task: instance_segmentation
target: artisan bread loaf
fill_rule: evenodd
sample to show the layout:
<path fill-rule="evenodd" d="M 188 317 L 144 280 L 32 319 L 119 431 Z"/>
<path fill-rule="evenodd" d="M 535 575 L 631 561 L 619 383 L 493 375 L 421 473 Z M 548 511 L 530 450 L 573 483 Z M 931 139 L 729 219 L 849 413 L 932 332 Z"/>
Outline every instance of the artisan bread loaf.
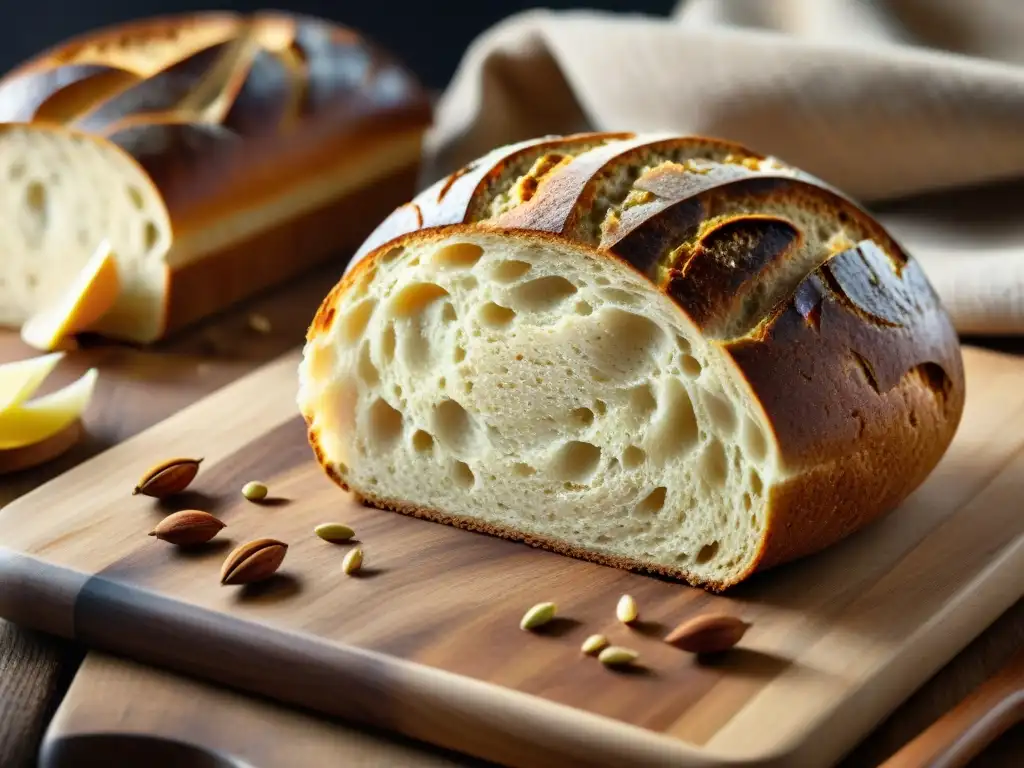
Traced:
<path fill-rule="evenodd" d="M 920 267 L 864 210 L 824 183 L 781 162 L 727 142 L 693 137 L 593 134 L 544 138 L 497 150 L 424 191 L 383 221 L 314 316 L 300 366 L 298 402 L 316 455 L 330 477 L 371 505 L 510 538 L 614 566 L 647 570 L 720 591 L 763 569 L 824 549 L 894 508 L 928 476 L 952 440 L 965 402 L 963 368 L 956 333 Z"/>
<path fill-rule="evenodd" d="M 38 173 L 25 183 L 43 186 L 53 201 L 61 198 L 54 185 L 63 183 L 84 191 L 91 184 L 125 185 L 125 165 L 140 166 L 148 177 L 145 205 L 162 205 L 170 222 L 171 241 L 161 237 L 143 257 L 133 250 L 118 253 L 119 265 L 146 277 L 125 282 L 123 294 L 94 330 L 131 341 L 150 342 L 332 257 L 343 257 L 366 237 L 376 222 L 415 191 L 423 132 L 430 122 L 430 101 L 415 79 L 394 58 L 346 28 L 310 17 L 280 13 L 236 14 L 214 13 L 154 18 L 94 31 L 49 50 L 0 79 L 0 124 L 37 127 L 52 137 L 57 127 L 72 135 L 96 138 L 93 146 L 110 158 L 109 169 L 87 177 L 51 153 L 28 159 Z M 63 279 L 84 265 L 96 241 L 63 252 L 45 249 L 67 235 L 48 232 L 39 248 L 22 251 L 17 260 L 60 265 Z M 70 238 L 83 229 L 98 237 L 112 224 L 92 206 L 82 210 L 51 207 L 48 227 L 73 219 Z M 2 309 L 4 324 L 24 322 L 39 306 L 33 294 Z M 28 210 L 3 220 L 9 229 L 38 225 Z M 18 283 L 21 266 L 0 265 L 0 280 Z M 96 188 L 97 201 L 119 193 Z M 151 200 L 150 186 L 158 192 L 161 203 Z"/>

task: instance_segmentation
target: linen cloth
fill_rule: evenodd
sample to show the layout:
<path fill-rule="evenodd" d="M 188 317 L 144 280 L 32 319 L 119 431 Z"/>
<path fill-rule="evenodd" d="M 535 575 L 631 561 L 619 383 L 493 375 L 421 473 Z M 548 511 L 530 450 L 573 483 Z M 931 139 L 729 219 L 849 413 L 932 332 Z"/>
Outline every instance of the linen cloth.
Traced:
<path fill-rule="evenodd" d="M 684 0 L 666 17 L 624 13 L 537 10 L 513 16 L 482 33 L 468 48 L 438 104 L 436 124 L 427 139 L 424 183 L 438 178 L 498 145 L 536 136 L 588 130 L 672 131 L 728 138 L 792 164 L 840 188 L 874 213 L 924 268 L 962 334 L 1013 335 L 1024 333 L 1024 3 L 1020 0 Z"/>

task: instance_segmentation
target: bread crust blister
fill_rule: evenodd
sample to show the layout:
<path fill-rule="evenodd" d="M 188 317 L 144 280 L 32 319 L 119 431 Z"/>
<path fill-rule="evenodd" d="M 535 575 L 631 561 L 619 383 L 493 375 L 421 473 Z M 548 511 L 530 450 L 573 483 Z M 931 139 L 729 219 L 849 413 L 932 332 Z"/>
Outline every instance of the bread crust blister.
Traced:
<path fill-rule="evenodd" d="M 614 566 L 656 572 L 720 591 L 774 565 L 823 550 L 897 507 L 933 470 L 957 430 L 964 403 L 964 372 L 956 331 L 921 268 L 867 212 L 832 187 L 797 169 L 729 142 L 699 137 L 589 134 L 541 139 L 503 147 L 422 192 L 379 226 L 318 310 L 307 335 L 299 399 L 316 456 L 335 482 L 377 506 L 510 538 Z M 663 475 L 639 469 L 634 497 L 603 488 L 631 462 L 588 401 L 591 446 L 574 454 L 543 452 L 540 423 L 517 443 L 502 433 L 495 414 L 504 407 L 539 408 L 555 385 L 522 383 L 505 357 L 506 381 L 472 357 L 490 336 L 506 347 L 521 342 L 532 307 L 499 281 L 477 287 L 498 269 L 495 251 L 523 254 L 531 275 L 550 268 L 549 280 L 571 277 L 566 300 L 543 319 L 551 327 L 581 327 L 594 318 L 640 317 L 628 327 L 640 346 L 647 320 L 663 331 L 669 322 L 689 355 L 656 343 L 649 396 L 633 382 L 630 397 L 647 407 L 650 425 L 632 433 L 649 465 L 659 448 L 660 415 L 693 420 L 693 441 L 669 455 Z M 358 366 L 377 381 L 393 375 L 374 338 L 347 369 L 344 333 L 354 345 L 381 324 L 396 295 L 373 291 L 392 280 L 396 291 L 415 274 L 426 275 L 443 250 L 448 264 L 472 270 L 472 284 L 439 268 L 439 311 L 484 339 L 460 336 L 459 349 L 474 366 L 473 395 L 450 394 L 484 435 L 461 460 L 468 496 L 512 506 L 506 512 L 452 499 L 449 508 L 435 504 L 445 493 L 389 493 L 388 464 L 426 460 L 353 447 L 373 435 L 374 421 L 360 410 L 370 389 Z M 544 519 L 545 503 L 515 509 L 557 466 L 574 471 L 595 456 L 595 473 L 547 490 L 551 510 L 576 510 L 576 526 Z M 632 400 L 613 401 L 621 389 L 598 361 L 589 380 L 571 379 L 618 418 L 608 429 L 627 429 Z M 429 433 L 430 424 L 380 388 L 379 423 Z M 499 472 L 527 442 L 539 467 L 523 478 Z M 583 339 L 585 357 L 618 331 L 610 326 Z M 474 315 L 465 315 L 465 298 L 475 291 L 491 299 Z M 673 412 L 665 404 L 672 392 L 693 406 Z M 699 489 L 690 510 L 682 502 L 686 483 Z M 607 531 L 648 543 L 635 551 Z M 349 438 L 339 432 L 343 409 L 352 418 Z M 672 374 L 665 371 L 691 361 L 697 372 Z M 323 393 L 349 391 L 343 408 Z M 448 456 L 446 446 L 431 444 L 431 457 Z M 423 335 L 443 327 L 424 318 Z M 546 343 L 540 331 L 528 330 L 536 346 Z M 671 545 L 673 525 L 687 534 Z M 590 319 L 573 317 L 582 303 Z M 326 349 L 336 367 L 324 367 Z"/>

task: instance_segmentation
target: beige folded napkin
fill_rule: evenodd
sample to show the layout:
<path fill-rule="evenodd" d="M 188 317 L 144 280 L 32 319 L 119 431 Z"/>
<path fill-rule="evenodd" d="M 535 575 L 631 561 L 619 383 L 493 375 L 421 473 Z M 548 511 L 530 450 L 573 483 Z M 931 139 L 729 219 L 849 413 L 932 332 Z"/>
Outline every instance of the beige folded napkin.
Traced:
<path fill-rule="evenodd" d="M 663 130 L 719 136 L 781 158 L 841 188 L 871 209 L 921 262 L 963 334 L 1024 334 L 1024 2 L 1017 0 L 684 0 L 670 17 L 584 12 L 533 11 L 515 16 L 484 32 L 469 48 L 438 106 L 437 126 L 429 138 L 425 181 L 436 179 L 497 145 L 539 135 L 589 130 Z"/>

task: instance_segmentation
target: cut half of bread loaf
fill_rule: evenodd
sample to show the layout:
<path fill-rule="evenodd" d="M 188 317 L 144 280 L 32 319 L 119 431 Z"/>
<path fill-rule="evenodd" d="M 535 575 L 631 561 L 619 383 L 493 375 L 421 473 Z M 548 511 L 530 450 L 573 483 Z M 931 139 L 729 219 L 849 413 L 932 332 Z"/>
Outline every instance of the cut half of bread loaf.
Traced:
<path fill-rule="evenodd" d="M 958 426 L 964 399 L 963 368 L 956 334 L 920 268 L 862 209 L 817 179 L 738 146 L 702 138 L 591 134 L 543 139 L 501 149 L 429 189 L 385 221 L 319 308 L 307 335 L 297 396 L 316 455 L 331 478 L 372 505 L 522 541 L 593 561 L 676 577 L 720 591 L 755 572 L 821 550 L 896 507 L 935 468 Z"/>
<path fill-rule="evenodd" d="M 153 343 L 356 247 L 380 218 L 414 191 L 423 135 L 432 115 L 428 93 L 392 54 L 347 27 L 302 14 L 259 12 L 252 14 L 212 13 L 158 17 L 96 29 L 44 52 L 0 78 L 0 124 L 38 125 L 38 139 L 17 128 L 33 166 L 46 165 L 41 173 L 58 176 L 68 194 L 95 193 L 95 199 L 71 208 L 53 180 L 44 217 L 36 207 L 16 214 L 32 218 L 36 241 L 18 254 L 13 283 L 24 284 L 22 261 L 36 264 L 31 273 L 46 282 L 69 280 L 83 260 L 44 248 L 87 235 L 105 236 L 104 227 L 133 227 L 139 216 L 102 208 L 116 187 L 122 193 L 125 163 L 149 176 L 139 204 L 147 207 L 154 188 L 163 210 L 160 235 L 140 261 L 119 250 L 119 265 L 129 269 L 122 299 L 95 331 L 133 343 Z M 67 161 L 49 151 L 55 125 L 101 138 L 92 146 L 111 160 L 108 168 Z M 0 322 L 4 326 L 24 313 L 19 301 Z M 169 246 L 162 239 L 167 221 L 174 234 Z M 84 253 L 91 253 L 99 241 L 84 243 Z M 4 155 L 10 165 L 19 155 L 13 150 Z M 24 191 L 17 187 L 8 192 L 12 200 Z"/>
<path fill-rule="evenodd" d="M 162 197 L 143 168 L 126 153 L 107 140 L 62 127 L 45 125 L 0 124 L 0 172 L 5 182 L 0 187 L 0 219 L 5 233 L 0 243 L 0 325 L 18 327 L 65 295 L 102 242 L 107 241 L 114 255 L 120 290 L 108 312 L 89 329 L 125 336 L 154 334 L 162 323 L 162 300 L 166 291 L 167 269 L 165 258 L 172 240 L 171 223 Z"/>

